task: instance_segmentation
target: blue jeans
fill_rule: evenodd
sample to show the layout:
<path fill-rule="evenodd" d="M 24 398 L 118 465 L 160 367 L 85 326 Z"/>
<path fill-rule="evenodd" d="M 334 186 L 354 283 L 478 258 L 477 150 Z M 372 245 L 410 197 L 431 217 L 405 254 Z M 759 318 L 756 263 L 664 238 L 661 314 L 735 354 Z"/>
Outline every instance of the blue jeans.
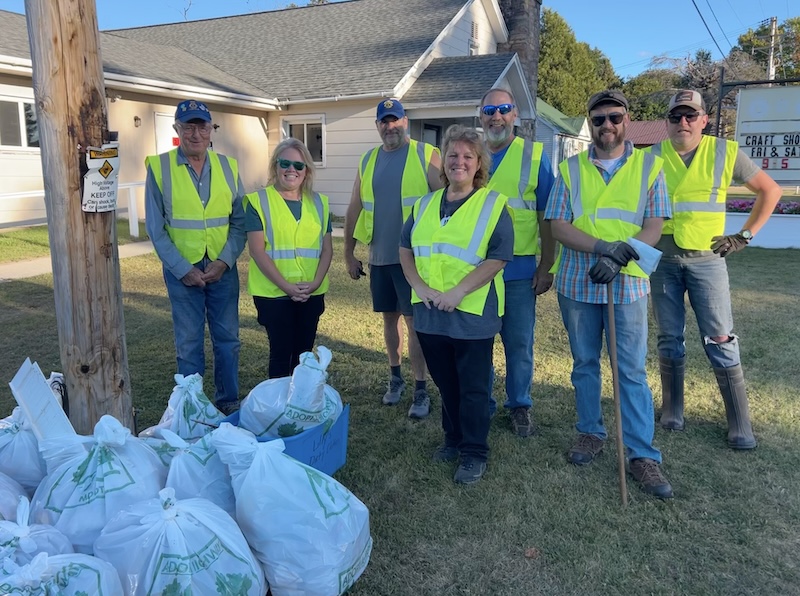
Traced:
<path fill-rule="evenodd" d="M 533 352 L 536 297 L 530 279 L 505 281 L 505 313 L 502 319 L 501 337 L 504 347 L 506 366 L 506 391 L 507 397 L 503 407 L 510 409 L 519 407 L 532 408 L 531 386 L 534 369 Z"/>
<path fill-rule="evenodd" d="M 204 350 L 205 324 L 207 319 L 213 348 L 214 366 L 215 402 L 238 401 L 239 388 L 238 381 L 239 353 L 240 349 L 238 308 L 239 290 L 239 278 L 235 263 L 234 267 L 224 273 L 218 282 L 208 284 L 203 288 L 187 286 L 165 269 L 163 273 L 171 306 L 177 358 L 178 373 L 185 376 L 197 373 L 205 375 L 205 354 Z M 205 258 L 197 267 L 202 270 L 211 262 Z"/>
<path fill-rule="evenodd" d="M 676 359 L 685 357 L 685 337 L 686 317 L 684 296 L 688 293 L 689 300 L 695 314 L 706 354 L 713 368 L 729 368 L 740 364 L 738 340 L 733 334 L 733 325 L 728 274 L 725 260 L 715 255 L 711 257 L 673 257 L 662 260 L 651 277 L 651 289 L 654 316 L 658 326 L 658 351 L 661 356 Z M 730 341 L 718 343 L 712 337 L 730 337 Z"/>
<path fill-rule="evenodd" d="M 651 390 L 647 383 L 645 364 L 647 349 L 647 297 L 628 304 L 619 304 L 614 307 L 623 438 L 629 459 L 649 458 L 661 463 L 661 454 L 652 444 L 654 433 L 654 410 Z M 574 386 L 578 421 L 576 427 L 579 433 L 590 434 L 606 440 L 607 434 L 602 420 L 600 361 L 603 333 L 603 329 L 608 330 L 608 318 L 607 305 L 577 302 L 559 294 L 558 299 L 563 321 L 567 331 L 573 358 L 573 368 L 571 379 Z"/>

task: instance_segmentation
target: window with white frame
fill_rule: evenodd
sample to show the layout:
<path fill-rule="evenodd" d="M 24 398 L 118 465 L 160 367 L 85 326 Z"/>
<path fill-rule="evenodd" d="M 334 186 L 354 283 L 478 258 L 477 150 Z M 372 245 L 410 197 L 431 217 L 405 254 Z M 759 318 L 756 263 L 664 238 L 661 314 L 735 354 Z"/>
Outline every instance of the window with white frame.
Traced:
<path fill-rule="evenodd" d="M 325 130 L 325 119 L 324 115 L 304 115 L 300 116 L 289 116 L 281 118 L 283 138 L 295 138 L 305 143 L 314 161 L 315 165 L 324 167 L 326 155 Z"/>
<path fill-rule="evenodd" d="M 39 134 L 35 109 L 33 102 L 19 99 L 0 97 L 0 147 L 14 147 L 39 148 Z"/>

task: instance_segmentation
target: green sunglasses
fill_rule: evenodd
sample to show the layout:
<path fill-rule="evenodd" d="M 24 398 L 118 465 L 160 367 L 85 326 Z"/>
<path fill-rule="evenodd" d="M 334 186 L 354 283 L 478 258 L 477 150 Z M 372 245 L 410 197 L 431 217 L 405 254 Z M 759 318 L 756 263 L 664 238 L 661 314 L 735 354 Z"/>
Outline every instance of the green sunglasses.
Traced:
<path fill-rule="evenodd" d="M 306 166 L 305 162 L 294 161 L 286 159 L 278 159 L 277 163 L 281 169 L 287 169 L 292 165 L 298 172 L 304 170 Z"/>

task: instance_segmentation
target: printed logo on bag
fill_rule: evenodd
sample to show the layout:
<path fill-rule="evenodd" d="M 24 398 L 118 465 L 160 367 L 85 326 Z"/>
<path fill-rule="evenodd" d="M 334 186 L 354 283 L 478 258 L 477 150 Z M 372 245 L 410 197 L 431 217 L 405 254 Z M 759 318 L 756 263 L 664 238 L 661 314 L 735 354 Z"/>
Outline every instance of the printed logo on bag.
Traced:
<path fill-rule="evenodd" d="M 104 582 L 102 582 L 102 574 L 97 569 L 81 563 L 69 563 L 57 571 L 52 580 L 54 584 L 63 590 L 68 587 L 74 588 L 76 596 L 90 593 L 76 589 L 83 586 L 88 588 L 93 587 L 98 591 L 93 593 L 102 596 L 103 593 L 100 587 Z M 75 586 L 79 581 L 82 586 Z"/>
<path fill-rule="evenodd" d="M 94 445 L 86 457 L 74 472 L 71 477 L 67 478 L 69 468 L 64 472 L 52 486 L 47 496 L 44 507 L 59 514 L 68 509 L 74 509 L 87 505 L 95 500 L 105 498 L 105 494 L 122 490 L 134 484 L 135 480 L 123 462 L 118 458 L 114 452 L 105 446 Z M 63 500 L 62 492 L 65 485 L 70 484 L 74 485 L 69 498 L 62 508 L 57 507 L 55 503 Z"/>
<path fill-rule="evenodd" d="M 372 538 L 369 538 L 362 551 L 358 557 L 350 567 L 339 573 L 339 593 L 342 594 L 352 586 L 365 569 L 369 560 L 373 544 Z"/>
<path fill-rule="evenodd" d="M 350 500 L 352 493 L 336 481 L 316 470 L 310 467 L 302 466 L 306 472 L 313 491 L 318 503 L 323 510 L 325 514 L 326 519 L 344 513 L 350 506 Z"/>

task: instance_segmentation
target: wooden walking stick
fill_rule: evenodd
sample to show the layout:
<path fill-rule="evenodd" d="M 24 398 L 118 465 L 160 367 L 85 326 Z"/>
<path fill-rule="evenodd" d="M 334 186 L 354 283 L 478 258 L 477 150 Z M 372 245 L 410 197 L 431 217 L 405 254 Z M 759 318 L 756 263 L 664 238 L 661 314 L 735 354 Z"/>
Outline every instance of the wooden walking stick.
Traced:
<path fill-rule="evenodd" d="M 619 483 L 620 492 L 623 508 L 627 507 L 628 499 L 625 471 L 625 456 L 622 426 L 618 370 L 614 304 L 613 293 L 613 282 L 607 285 L 608 330 L 607 328 L 610 361 L 612 371 L 614 406 L 614 413 L 616 429 L 616 446 L 618 455 Z"/>

